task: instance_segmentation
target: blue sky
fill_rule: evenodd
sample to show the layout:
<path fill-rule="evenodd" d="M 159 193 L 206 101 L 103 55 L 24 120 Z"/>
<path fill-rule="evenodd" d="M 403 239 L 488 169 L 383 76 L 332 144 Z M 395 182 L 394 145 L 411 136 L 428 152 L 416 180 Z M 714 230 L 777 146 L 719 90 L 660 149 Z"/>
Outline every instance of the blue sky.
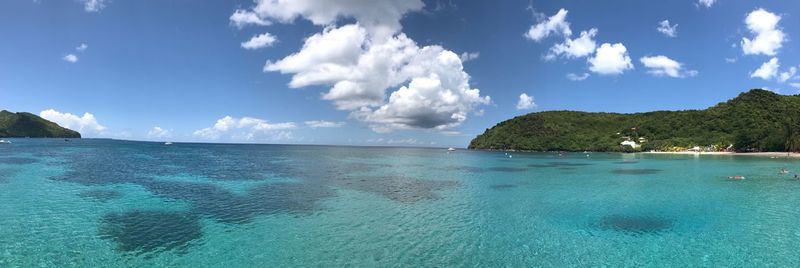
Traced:
<path fill-rule="evenodd" d="M 73 1 L 0 1 L 0 109 L 32 112 L 82 132 L 84 136 L 142 140 L 464 147 L 473 136 L 501 121 L 530 112 L 560 110 L 631 112 L 705 108 L 752 88 L 766 88 L 784 94 L 797 94 L 800 83 L 796 70 L 800 65 L 795 37 L 800 35 L 800 6 L 792 1 L 505 1 L 390 0 L 380 1 L 157 1 L 89 0 Z"/>

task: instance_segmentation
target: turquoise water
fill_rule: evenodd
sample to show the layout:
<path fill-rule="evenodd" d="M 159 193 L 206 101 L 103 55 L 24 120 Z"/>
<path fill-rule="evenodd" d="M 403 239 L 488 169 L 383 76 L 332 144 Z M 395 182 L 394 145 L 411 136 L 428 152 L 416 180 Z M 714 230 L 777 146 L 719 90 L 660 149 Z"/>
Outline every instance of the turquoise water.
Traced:
<path fill-rule="evenodd" d="M 441 149 L 258 145 L 172 144 L 98 140 L 61 140 L 15 139 L 11 145 L 0 145 L 0 267 L 123 267 L 168 266 L 189 267 L 212 266 L 249 267 L 322 266 L 718 266 L 799 266 L 800 256 L 800 182 L 778 172 L 783 167 L 800 172 L 798 160 L 721 156 L 684 156 L 594 153 L 589 154 L 513 153 L 513 159 L 501 152 L 459 151 L 449 153 Z M 732 175 L 747 176 L 743 181 L 727 180 Z"/>

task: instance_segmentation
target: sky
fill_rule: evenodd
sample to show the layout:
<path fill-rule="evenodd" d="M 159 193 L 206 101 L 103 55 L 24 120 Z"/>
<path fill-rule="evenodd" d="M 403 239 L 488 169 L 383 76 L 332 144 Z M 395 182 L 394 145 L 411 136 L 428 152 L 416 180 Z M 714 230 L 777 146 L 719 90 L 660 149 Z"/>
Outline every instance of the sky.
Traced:
<path fill-rule="evenodd" d="M 660 110 L 705 109 L 755 87 L 789 95 L 800 93 L 800 56 L 795 38 L 800 35 L 800 5 L 794 1 L 679 0 L 671 1 L 528 1 L 382 0 L 291 0 L 222 1 L 155 0 L 16 0 L 0 2 L 0 109 L 30 112 L 82 133 L 84 137 L 159 141 L 455 147 L 464 147 L 476 135 L 502 121 L 532 112 L 566 110 L 627 113 Z"/>

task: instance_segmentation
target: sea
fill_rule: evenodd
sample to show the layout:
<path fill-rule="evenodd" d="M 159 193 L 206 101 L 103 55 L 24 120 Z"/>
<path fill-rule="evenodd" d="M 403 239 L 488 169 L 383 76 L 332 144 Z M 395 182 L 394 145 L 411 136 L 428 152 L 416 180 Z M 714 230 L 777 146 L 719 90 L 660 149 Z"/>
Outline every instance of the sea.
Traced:
<path fill-rule="evenodd" d="M 799 159 L 735 156 L 654 155 L 587 152 L 563 153 L 534 153 L 389 147 L 174 143 L 87 139 L 11 139 L 12 144 L 0 144 L 0 267 L 583 267 L 587 266 L 676 267 L 796 267 L 800 266 L 800 182 L 793 177 L 800 169 Z"/>

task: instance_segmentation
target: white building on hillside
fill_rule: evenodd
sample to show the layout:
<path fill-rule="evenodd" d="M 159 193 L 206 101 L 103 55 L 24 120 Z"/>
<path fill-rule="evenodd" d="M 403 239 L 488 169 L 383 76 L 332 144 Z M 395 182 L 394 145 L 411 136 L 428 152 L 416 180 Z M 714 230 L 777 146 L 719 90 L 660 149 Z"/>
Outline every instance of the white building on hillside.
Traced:
<path fill-rule="evenodd" d="M 641 146 L 634 141 L 628 140 L 627 140 L 620 143 L 621 146 L 629 146 L 633 148 L 633 149 L 637 149 Z"/>

